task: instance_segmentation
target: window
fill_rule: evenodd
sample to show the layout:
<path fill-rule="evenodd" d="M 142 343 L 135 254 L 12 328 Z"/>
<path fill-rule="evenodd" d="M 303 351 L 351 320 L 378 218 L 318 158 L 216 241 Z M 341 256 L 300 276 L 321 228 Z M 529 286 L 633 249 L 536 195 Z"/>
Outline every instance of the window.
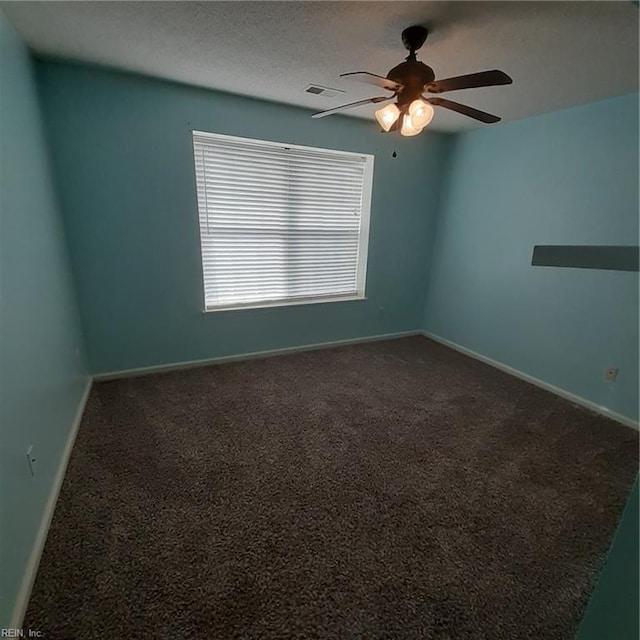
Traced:
<path fill-rule="evenodd" d="M 195 131 L 193 135 L 203 274 L 205 310 L 209 310 L 360 299 L 364 298 L 373 161 L 373 156 L 217 135 Z"/>

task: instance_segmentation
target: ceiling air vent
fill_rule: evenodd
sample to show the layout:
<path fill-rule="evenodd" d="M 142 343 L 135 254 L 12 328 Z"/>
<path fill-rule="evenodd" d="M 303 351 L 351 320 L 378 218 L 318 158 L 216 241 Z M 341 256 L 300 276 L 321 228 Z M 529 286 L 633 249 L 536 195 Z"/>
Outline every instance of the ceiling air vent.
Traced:
<path fill-rule="evenodd" d="M 305 90 L 308 93 L 316 95 L 321 95 L 324 97 L 334 97 L 341 94 L 346 93 L 342 90 L 313 84 L 308 86 Z"/>

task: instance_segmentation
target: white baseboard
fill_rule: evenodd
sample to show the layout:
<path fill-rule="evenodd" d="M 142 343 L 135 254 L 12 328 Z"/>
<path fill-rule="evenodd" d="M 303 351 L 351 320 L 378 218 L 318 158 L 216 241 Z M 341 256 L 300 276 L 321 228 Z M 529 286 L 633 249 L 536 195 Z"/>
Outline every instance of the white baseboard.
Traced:
<path fill-rule="evenodd" d="M 67 439 L 42 517 L 40 526 L 33 546 L 16 600 L 10 625 L 11 628 L 18 629 L 22 627 L 24 618 L 51 522 L 68 463 L 92 385 L 92 380 L 90 376 L 82 395 L 70 430 Z"/>
<path fill-rule="evenodd" d="M 380 341 L 419 335 L 424 335 L 421 330 L 408 331 L 384 334 L 342 340 L 311 344 L 226 356 L 154 366 L 136 368 L 96 374 L 92 377 L 94 381 L 103 381 L 171 371 L 255 359 L 261 359 L 276 356 L 355 344 Z"/>
<path fill-rule="evenodd" d="M 423 335 L 428 338 L 440 343 L 455 350 L 514 376 L 588 409 L 637 430 L 640 428 L 638 421 L 599 405 L 587 399 L 567 391 L 486 356 L 432 333 L 424 331 Z"/>

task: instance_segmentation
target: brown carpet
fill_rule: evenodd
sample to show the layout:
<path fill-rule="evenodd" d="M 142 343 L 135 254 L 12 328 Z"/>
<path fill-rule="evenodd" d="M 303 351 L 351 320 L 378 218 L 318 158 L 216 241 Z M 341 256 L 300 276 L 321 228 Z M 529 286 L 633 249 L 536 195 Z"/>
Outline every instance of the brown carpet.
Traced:
<path fill-rule="evenodd" d="M 25 625 L 47 632 L 46 639 L 388 639 L 573 639 L 637 470 L 638 433 L 424 338 L 416 337 L 96 384 L 90 396 L 41 563 Z"/>

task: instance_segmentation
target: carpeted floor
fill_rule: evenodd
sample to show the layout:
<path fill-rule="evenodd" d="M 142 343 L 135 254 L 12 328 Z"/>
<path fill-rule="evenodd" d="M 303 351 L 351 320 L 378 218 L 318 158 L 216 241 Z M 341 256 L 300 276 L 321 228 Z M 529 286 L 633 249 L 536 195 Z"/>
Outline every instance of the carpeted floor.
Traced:
<path fill-rule="evenodd" d="M 92 392 L 64 482 L 24 625 L 45 631 L 47 640 L 109 639 L 440 639 L 535 640 L 573 638 L 637 471 L 638 433 L 424 338 L 416 337 L 95 384 Z"/>

